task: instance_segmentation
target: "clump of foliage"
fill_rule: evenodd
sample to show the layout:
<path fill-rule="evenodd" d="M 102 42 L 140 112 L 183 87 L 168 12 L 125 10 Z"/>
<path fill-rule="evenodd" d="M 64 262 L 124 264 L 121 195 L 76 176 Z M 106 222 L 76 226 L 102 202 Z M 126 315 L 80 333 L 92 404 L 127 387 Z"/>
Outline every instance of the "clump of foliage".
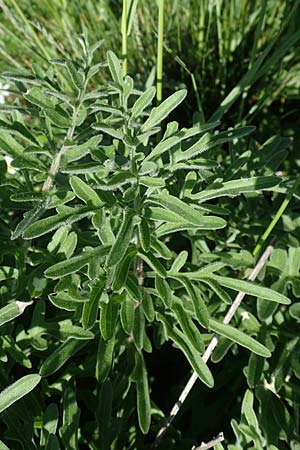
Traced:
<path fill-rule="evenodd" d="M 109 71 L 91 61 L 93 52 L 105 56 L 105 49 L 98 44 L 89 49 L 86 37 L 77 41 L 76 35 L 87 27 L 94 40 L 105 37 L 106 48 L 119 49 L 121 38 L 115 31 L 121 13 L 119 3 L 88 1 L 81 5 L 58 2 L 20 3 L 9 0 L 1 2 L 1 65 L 20 69 L 2 76 L 10 85 L 12 107 L 1 107 L 0 144 L 3 157 L 13 156 L 14 176 L 8 174 L 5 160 L 1 158 L 1 235 L 3 240 L 1 277 L 2 377 L 1 412 L 1 434 L 6 444 L 14 448 L 147 448 L 162 424 L 163 413 L 185 384 L 188 369 L 178 368 L 187 360 L 204 383 L 198 385 L 179 419 L 183 437 L 170 428 L 159 448 L 190 448 L 195 443 L 224 429 L 229 449 L 258 448 L 297 450 L 299 431 L 299 359 L 297 330 L 299 317 L 299 230 L 298 209 L 285 210 L 298 193 L 299 179 L 278 170 L 283 168 L 294 174 L 297 155 L 287 161 L 290 140 L 275 135 L 262 145 L 253 138 L 253 127 L 240 126 L 252 121 L 265 136 L 282 127 L 277 110 L 280 97 L 280 112 L 290 114 L 290 101 L 298 98 L 299 81 L 295 45 L 299 39 L 299 2 L 195 2 L 157 2 L 159 10 L 157 71 L 158 83 L 157 100 L 161 100 L 162 85 L 173 93 L 173 87 L 192 84 L 189 97 L 180 89 L 158 108 L 150 110 L 155 89 L 144 90 L 143 82 L 156 60 L 154 4 L 146 0 L 123 0 L 122 39 L 123 73 L 115 56 L 109 52 Z M 286 307 L 287 299 L 243 281 L 277 222 L 276 247 L 260 276 L 260 281 L 292 299 L 293 305 Z M 258 299 L 245 300 L 236 313 L 232 328 L 221 324 L 232 299 L 232 291 L 242 289 Z M 175 354 L 176 392 L 165 388 L 161 354 Z M 199 110 L 193 117 L 193 128 L 180 128 L 178 122 L 162 123 L 170 111 L 174 119 L 182 116 L 173 109 L 180 104 L 181 111 Z M 199 357 L 207 347 L 215 331 L 222 335 L 211 360 L 219 365 L 207 367 Z M 237 403 L 223 419 L 226 404 Z M 180 352 L 167 344 L 171 341 L 185 356 L 177 363 Z M 181 423 L 190 409 L 194 420 Z M 235 438 L 225 428 L 230 419 Z M 126 78 L 127 66 L 136 79 Z M 284 130 L 286 134 L 295 135 L 294 127 Z M 167 50 L 162 67 L 162 46 Z M 23 409 L 33 412 L 24 419 Z M 211 384 L 214 375 L 214 390 L 204 387 Z M 150 76 L 146 84 L 150 87 L 154 78 Z"/>
<path fill-rule="evenodd" d="M 282 260 L 288 257 L 283 249 L 276 250 L 261 277 L 270 288 L 243 280 L 255 261 L 250 253 L 269 220 L 265 211 L 274 212 L 273 202 L 288 191 L 293 180 L 273 175 L 286 156 L 289 140 L 276 136 L 260 146 L 251 136 L 255 127 L 242 126 L 218 132 L 219 120 L 204 122 L 196 113 L 192 128 L 181 128 L 177 121 L 164 122 L 170 113 L 183 102 L 187 94 L 185 89 L 178 90 L 156 107 L 151 107 L 156 88 L 136 89 L 131 76 L 124 76 L 117 56 L 109 50 L 106 62 L 94 63 L 92 59 L 100 44 L 90 46 L 85 35 L 80 38 L 82 53 L 81 59 L 54 59 L 47 70 L 2 73 L 2 78 L 15 86 L 13 103 L 1 108 L 0 141 L 2 154 L 13 156 L 14 176 L 8 173 L 3 159 L 1 166 L 1 233 L 4 244 L 1 249 L 1 384 L 4 389 L 0 396 L 2 446 L 19 449 L 102 449 L 149 448 L 160 426 L 163 414 L 157 401 L 151 401 L 151 379 L 147 374 L 147 357 L 172 341 L 202 382 L 201 388 L 206 396 L 222 387 L 222 372 L 228 376 L 226 361 L 236 361 L 236 353 L 244 365 L 234 376 L 243 378 L 252 390 L 244 393 L 241 423 L 231 422 L 238 442 L 228 448 L 285 448 L 297 440 L 297 426 L 289 410 L 297 410 L 296 380 L 299 376 L 299 352 L 295 351 L 299 338 L 292 332 L 299 317 L 299 303 L 291 305 L 286 295 L 299 297 L 298 270 L 291 263 L 288 277 L 282 269 Z M 238 311 L 231 326 L 221 322 L 232 300 L 232 293 L 240 290 L 251 296 Z M 212 358 L 220 364 L 220 373 L 200 358 L 215 332 L 222 336 Z M 183 439 L 173 429 L 159 448 L 190 448 L 194 441 Z M 100 87 L 92 80 L 101 71 L 106 71 L 109 82 Z M 292 217 L 287 226 L 296 231 L 300 222 Z M 256 419 L 253 389 L 260 408 Z M 274 418 L 269 415 L 268 404 L 274 404 Z M 285 235 L 283 231 L 277 239 L 284 243 Z M 292 232 L 289 239 L 297 247 Z M 290 252 L 297 259 L 297 248 Z"/>

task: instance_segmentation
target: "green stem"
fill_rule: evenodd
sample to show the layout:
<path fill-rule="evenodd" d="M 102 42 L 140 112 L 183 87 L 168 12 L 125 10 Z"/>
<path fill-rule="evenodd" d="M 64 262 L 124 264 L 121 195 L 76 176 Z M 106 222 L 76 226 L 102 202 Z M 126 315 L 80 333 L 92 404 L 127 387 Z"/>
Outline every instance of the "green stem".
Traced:
<path fill-rule="evenodd" d="M 158 28 L 158 33 L 157 56 L 157 89 L 156 96 L 157 104 L 160 104 L 162 100 L 163 73 L 163 42 L 164 20 L 164 0 L 159 0 L 159 5 Z"/>
<path fill-rule="evenodd" d="M 127 74 L 127 0 L 123 0 L 122 22 L 121 31 L 122 29 L 122 61 L 123 59 L 122 66 L 122 73 L 124 78 Z"/>
<path fill-rule="evenodd" d="M 253 251 L 253 255 L 256 256 L 260 251 L 263 245 L 270 234 L 274 228 L 292 199 L 292 197 L 295 192 L 300 184 L 300 174 L 296 179 L 294 183 L 289 190 L 285 198 L 274 217 L 269 225 L 266 230 L 260 238 L 256 246 Z"/>
<path fill-rule="evenodd" d="M 42 190 L 44 192 L 48 192 L 51 188 L 53 184 L 54 179 L 59 169 L 60 165 L 60 161 L 62 156 L 73 137 L 76 126 L 76 122 L 78 111 L 78 107 L 76 107 L 73 112 L 70 129 L 69 128 L 63 144 L 61 148 L 54 158 L 52 164 L 50 168 L 49 174 L 45 182 L 44 183 Z"/>

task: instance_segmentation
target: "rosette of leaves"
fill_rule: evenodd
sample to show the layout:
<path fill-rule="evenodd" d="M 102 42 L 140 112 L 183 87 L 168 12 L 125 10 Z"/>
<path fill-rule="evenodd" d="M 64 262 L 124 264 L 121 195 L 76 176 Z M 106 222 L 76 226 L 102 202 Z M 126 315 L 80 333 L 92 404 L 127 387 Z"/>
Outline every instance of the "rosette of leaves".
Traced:
<path fill-rule="evenodd" d="M 119 60 L 114 53 L 108 52 L 107 63 L 93 64 L 92 56 L 97 46 L 90 48 L 82 38 L 83 56 L 81 61 L 55 60 L 47 72 L 38 75 L 5 73 L 1 76 L 18 87 L 15 104 L 2 109 L 0 136 L 2 147 L 12 157 L 19 176 L 4 179 L 7 189 L 6 208 L 12 209 L 8 222 L 15 225 L 10 237 L 14 246 L 2 255 L 5 261 L 15 260 L 18 273 L 13 284 L 7 286 L 10 301 L 27 300 L 30 304 L 7 346 L 12 346 L 11 357 L 17 364 L 26 357 L 43 379 L 40 390 L 43 394 L 33 414 L 40 417 L 41 433 L 37 431 L 41 447 L 76 449 L 83 441 L 91 448 L 121 448 L 130 442 L 143 442 L 134 417 L 136 410 L 140 431 L 148 433 L 151 422 L 150 388 L 144 354 L 170 340 L 179 348 L 205 385 L 214 387 L 213 373 L 201 358 L 208 341 L 215 332 L 265 358 L 270 356 L 269 348 L 250 335 L 258 334 L 257 330 L 247 333 L 221 322 L 226 307 L 232 300 L 232 292 L 243 291 L 264 301 L 285 305 L 290 302 L 285 296 L 267 288 L 235 278 L 227 267 L 226 260 L 194 265 L 186 250 L 177 252 L 172 240 L 184 235 L 193 240 L 217 239 L 227 225 L 225 209 L 216 204 L 220 198 L 274 189 L 280 181 L 279 177 L 248 174 L 242 177 L 223 178 L 217 159 L 213 159 L 214 153 L 225 144 L 239 141 L 241 145 L 254 128 L 248 126 L 213 133 L 219 122 L 196 124 L 190 128 L 179 128 L 178 122 L 164 122 L 167 117 L 185 98 L 186 90 L 177 91 L 158 106 L 152 107 L 155 89 L 151 87 L 144 92 L 137 91 L 130 76 L 123 78 Z M 106 86 L 90 92 L 89 81 L 106 64 L 113 80 Z M 10 431 L 21 407 L 16 403 L 3 419 Z M 4 338 L 11 333 L 15 318 L 23 312 L 0 312 L 8 324 Z M 210 304 L 207 292 L 214 293 L 217 300 Z M 32 436 L 28 433 L 19 438 L 32 443 Z M 54 402 L 61 402 L 63 412 L 60 416 Z M 82 378 L 91 382 L 79 389 Z M 22 244 L 24 248 L 17 255 L 16 248 Z M 8 430 L 7 439 L 13 439 Z"/>

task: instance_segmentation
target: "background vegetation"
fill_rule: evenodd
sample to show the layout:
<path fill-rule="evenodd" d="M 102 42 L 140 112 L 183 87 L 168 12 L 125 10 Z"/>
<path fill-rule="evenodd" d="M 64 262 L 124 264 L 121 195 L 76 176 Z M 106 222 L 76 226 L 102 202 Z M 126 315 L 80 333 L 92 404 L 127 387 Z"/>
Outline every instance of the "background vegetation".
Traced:
<path fill-rule="evenodd" d="M 210 264 L 215 264 L 217 277 L 246 279 L 266 245 L 275 237 L 274 249 L 257 282 L 273 289 L 273 303 L 258 299 L 258 291 L 244 300 L 233 320 L 235 329 L 255 338 L 273 354 L 267 358 L 243 347 L 222 336 L 209 364 L 215 382 L 213 390 L 198 381 L 158 448 L 189 449 L 224 431 L 226 441 L 215 445 L 215 449 L 299 449 L 299 383 L 300 257 L 299 234 L 299 68 L 300 12 L 299 1 L 190 0 L 64 1 L 0 0 L 0 68 L 6 104 L 1 110 L 0 127 L 1 271 L 0 275 L 1 313 L 0 384 L 3 389 L 20 379 L 24 381 L 0 395 L 2 447 L 12 449 L 135 449 L 150 448 L 162 424 L 190 376 L 190 360 L 177 348 L 180 344 L 164 321 L 177 324 L 188 338 L 208 345 L 214 329 L 198 321 L 190 307 L 190 292 L 175 279 L 168 281 L 169 288 L 153 275 L 163 267 L 169 271 L 179 254 L 184 272 L 193 273 Z M 116 322 L 115 351 L 100 346 L 113 338 L 100 319 L 100 340 L 97 314 L 89 324 L 78 290 L 79 276 L 83 296 L 103 288 L 89 281 L 102 278 L 97 257 L 90 254 L 88 270 L 80 265 L 56 283 L 66 264 L 55 266 L 99 245 L 113 240 L 122 224 L 124 207 L 132 208 L 132 185 L 112 180 L 113 172 L 129 171 L 133 160 L 127 148 L 137 148 L 149 157 L 159 142 L 178 135 L 174 120 L 185 133 L 192 133 L 184 152 L 197 143 L 201 148 L 191 162 L 175 171 L 165 153 L 152 175 L 158 186 L 144 185 L 145 197 L 149 197 L 147 222 L 151 229 L 153 260 L 144 260 L 144 293 L 153 300 L 156 317 L 147 303 L 141 307 L 127 285 L 125 304 L 121 293 L 115 302 L 130 307 L 134 298 L 136 320 L 131 323 L 123 306 Z M 164 185 L 173 196 L 198 210 L 202 203 L 219 220 L 228 224 L 203 231 L 186 225 L 181 230 L 158 232 L 161 222 L 153 220 L 151 207 L 169 208 L 150 197 L 158 195 Z M 212 319 L 222 321 L 235 293 L 217 278 L 207 284 L 192 280 Z M 167 104 L 173 125 L 167 126 L 163 112 L 155 125 L 163 127 L 147 139 L 139 136 L 145 127 L 156 82 L 164 100 L 176 91 L 181 98 Z M 60 146 L 71 146 L 76 155 L 66 159 L 55 181 L 47 182 L 50 166 Z M 107 217 L 105 236 L 100 232 L 103 216 L 92 220 L 87 213 L 91 202 L 104 204 Z M 161 303 L 159 299 L 171 294 L 176 305 L 183 301 L 189 323 L 186 329 L 179 311 Z M 151 98 L 128 125 L 134 102 L 146 89 Z M 221 137 L 210 133 L 213 143 L 204 153 L 205 140 L 199 143 L 208 124 L 215 123 Z M 226 182 L 250 180 L 244 191 L 239 181 L 235 191 L 212 196 L 211 191 L 222 190 Z M 112 53 L 107 68 L 107 50 L 122 58 L 122 75 Z M 292 306 L 279 303 L 276 292 L 289 297 Z M 111 350 L 107 373 L 99 364 Z M 56 231 L 43 220 L 58 216 Z M 119 91 L 120 86 L 131 95 L 128 105 Z M 13 157 L 14 174 L 7 166 L 7 155 Z M 132 242 L 123 254 L 131 261 Z M 146 404 L 137 407 L 136 391 Z M 74 109 L 79 118 L 69 126 Z M 107 301 L 101 297 L 101 318 Z M 150 430 L 148 425 L 150 408 L 153 414 Z M 135 85 L 122 76 L 128 73 Z M 52 108 L 63 115 L 53 117 Z M 150 250 L 144 242 L 141 253 Z M 145 322 L 146 338 L 140 328 Z M 105 135 L 100 145 L 99 132 Z M 62 284 L 67 277 L 71 286 Z M 54 267 L 52 275 L 44 271 Z M 112 186 L 105 191 L 101 184 Z M 149 384 L 151 407 L 147 395 Z M 46 198 L 49 190 L 52 204 Z M 97 185 L 95 192 L 88 188 Z"/>

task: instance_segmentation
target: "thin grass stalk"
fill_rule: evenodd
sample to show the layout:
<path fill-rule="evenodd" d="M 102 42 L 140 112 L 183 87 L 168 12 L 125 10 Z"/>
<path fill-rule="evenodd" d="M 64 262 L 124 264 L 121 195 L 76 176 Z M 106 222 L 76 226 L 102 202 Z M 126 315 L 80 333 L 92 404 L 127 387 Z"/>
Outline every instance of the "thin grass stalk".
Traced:
<path fill-rule="evenodd" d="M 122 72 L 124 78 L 127 74 L 127 0 L 123 0 L 122 21 L 121 29 L 122 35 Z"/>
<path fill-rule="evenodd" d="M 157 104 L 160 104 L 162 100 L 163 78 L 163 43 L 164 21 L 164 0 L 159 0 L 159 4 L 158 25 L 158 32 L 157 55 L 157 89 L 156 96 Z"/>
<path fill-rule="evenodd" d="M 29 31 L 34 41 L 37 46 L 41 51 L 45 58 L 47 60 L 51 59 L 51 57 L 44 46 L 41 41 L 38 37 L 35 31 L 15 0 L 11 0 L 11 2 L 16 11 Z"/>
<path fill-rule="evenodd" d="M 198 42 L 198 46 L 201 53 L 202 56 L 204 52 L 205 30 L 205 14 L 203 1 L 200 1 L 199 8 L 199 23 Z"/>
<path fill-rule="evenodd" d="M 218 39 L 219 57 L 221 65 L 223 65 L 225 61 L 224 60 L 224 53 L 223 44 L 224 46 L 223 34 L 221 18 L 221 0 L 216 0 L 215 6 L 216 8 L 216 13 L 217 29 Z"/>
<path fill-rule="evenodd" d="M 300 184 L 300 174 L 296 179 L 294 183 L 289 190 L 286 197 L 283 201 L 277 212 L 272 220 L 266 230 L 260 238 L 256 246 L 253 251 L 253 255 L 255 256 L 259 253 L 263 246 L 265 242 L 269 236 L 289 204 L 295 192 Z"/>

